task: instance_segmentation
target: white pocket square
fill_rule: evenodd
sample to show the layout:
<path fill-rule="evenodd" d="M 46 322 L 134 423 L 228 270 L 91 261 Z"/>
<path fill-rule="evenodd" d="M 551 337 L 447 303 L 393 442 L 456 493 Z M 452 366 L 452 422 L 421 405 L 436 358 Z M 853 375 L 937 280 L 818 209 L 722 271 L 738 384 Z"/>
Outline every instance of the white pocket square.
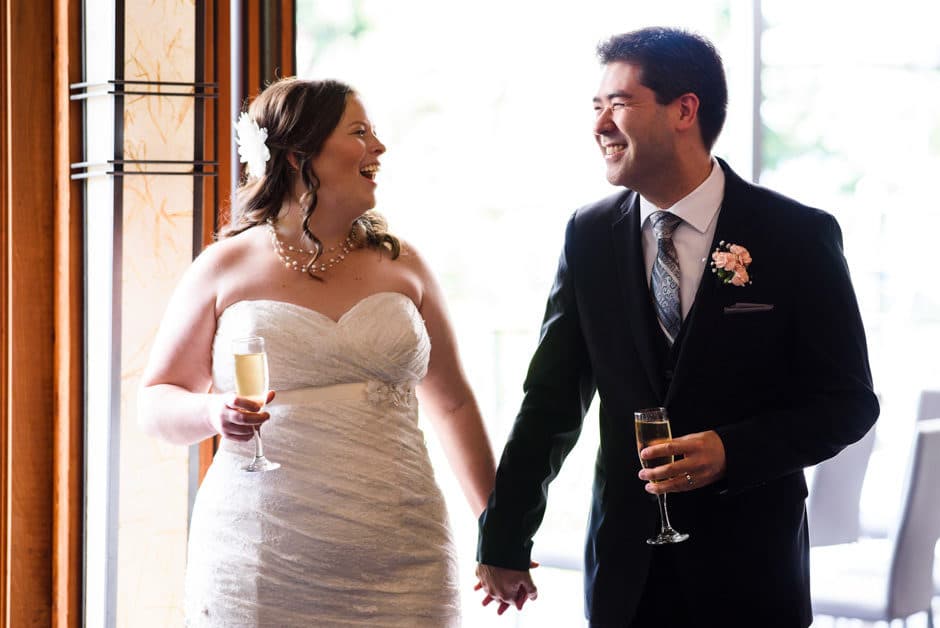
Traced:
<path fill-rule="evenodd" d="M 739 302 L 723 308 L 723 312 L 726 314 L 737 314 L 748 313 L 765 312 L 773 310 L 775 305 L 771 304 L 757 303 L 745 303 Z"/>

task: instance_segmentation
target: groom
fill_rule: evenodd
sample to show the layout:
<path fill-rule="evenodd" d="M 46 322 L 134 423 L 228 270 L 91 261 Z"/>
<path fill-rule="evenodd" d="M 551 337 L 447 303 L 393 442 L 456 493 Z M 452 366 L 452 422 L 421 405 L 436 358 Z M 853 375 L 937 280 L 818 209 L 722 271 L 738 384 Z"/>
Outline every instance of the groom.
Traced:
<path fill-rule="evenodd" d="M 605 70 L 595 99 L 595 134 L 611 183 L 625 189 L 575 212 L 570 222 L 536 351 L 525 382 L 525 397 L 499 464 L 495 488 L 480 521 L 478 575 L 487 595 L 505 607 L 536 597 L 529 571 L 532 540 L 544 514 L 548 486 L 576 441 L 595 391 L 600 395 L 600 435 L 585 559 L 585 606 L 592 627 L 770 626 L 807 627 L 811 622 L 804 468 L 830 457 L 867 432 L 877 417 L 863 328 L 843 253 L 840 227 L 830 215 L 744 181 L 710 152 L 726 117 L 727 89 L 721 59 L 709 41 L 675 29 L 650 28 L 612 37 L 597 49 Z M 641 470 L 634 434 L 633 411 L 656 406 L 668 408 L 674 441 L 644 449 L 643 459 L 675 454 L 675 463 Z M 657 493 L 668 493 L 672 524 L 691 539 L 675 545 L 653 547 L 644 542 L 658 530 Z"/>

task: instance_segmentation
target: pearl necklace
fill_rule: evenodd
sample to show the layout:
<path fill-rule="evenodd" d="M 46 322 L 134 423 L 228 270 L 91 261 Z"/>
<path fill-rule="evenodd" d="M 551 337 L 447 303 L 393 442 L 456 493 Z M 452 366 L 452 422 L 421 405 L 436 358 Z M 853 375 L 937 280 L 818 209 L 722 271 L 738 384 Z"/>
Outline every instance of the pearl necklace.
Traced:
<path fill-rule="evenodd" d="M 268 222 L 273 247 L 278 257 L 284 264 L 286 268 L 306 273 L 312 277 L 316 277 L 318 272 L 323 273 L 343 261 L 346 257 L 355 247 L 350 237 L 346 238 L 342 244 L 328 248 L 326 253 L 321 255 L 321 249 L 311 250 L 297 247 L 283 242 L 278 235 L 273 220 Z M 294 258 L 292 254 L 301 254 L 311 257 L 306 263 L 302 264 Z M 317 262 L 323 255 L 336 253 L 325 262 Z M 337 250 L 342 250 L 337 254 Z"/>

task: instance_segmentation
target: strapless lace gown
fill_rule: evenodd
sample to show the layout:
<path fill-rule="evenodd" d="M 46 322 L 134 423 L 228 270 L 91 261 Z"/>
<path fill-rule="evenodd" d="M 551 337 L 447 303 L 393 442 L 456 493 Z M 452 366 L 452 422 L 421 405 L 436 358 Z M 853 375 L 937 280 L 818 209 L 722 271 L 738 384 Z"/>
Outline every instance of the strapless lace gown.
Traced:
<path fill-rule="evenodd" d="M 423 321 L 411 300 L 400 293 L 382 292 L 360 301 L 337 322 L 317 312 L 297 305 L 271 300 L 241 301 L 230 306 L 220 315 L 213 351 L 213 377 L 216 390 L 235 390 L 230 340 L 250 334 L 265 337 L 272 387 L 280 396 L 268 407 L 271 417 L 262 430 L 266 455 L 283 466 L 274 472 L 248 473 L 239 468 L 252 457 L 253 444 L 224 440 L 197 494 L 190 530 L 186 584 L 187 626 L 237 627 L 380 626 L 434 627 L 459 625 L 456 554 L 446 517 L 445 503 L 434 479 L 422 432 L 418 427 L 414 386 L 426 373 L 430 347 Z M 345 399 L 310 401 L 301 389 L 365 381 L 364 391 Z"/>

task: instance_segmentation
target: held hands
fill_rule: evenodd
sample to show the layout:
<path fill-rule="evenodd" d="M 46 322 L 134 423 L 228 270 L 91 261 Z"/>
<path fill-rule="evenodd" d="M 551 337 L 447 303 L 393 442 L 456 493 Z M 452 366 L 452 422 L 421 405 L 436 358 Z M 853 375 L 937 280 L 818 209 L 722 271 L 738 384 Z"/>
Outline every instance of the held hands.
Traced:
<path fill-rule="evenodd" d="M 239 396 L 233 393 L 222 395 L 214 395 L 209 414 L 209 421 L 216 433 L 226 438 L 238 441 L 249 441 L 253 438 L 255 427 L 259 428 L 266 421 L 270 418 L 270 413 L 260 411 L 262 406 L 256 402 Z M 276 393 L 270 390 L 265 403 L 271 403 Z"/>
<path fill-rule="evenodd" d="M 651 494 L 662 494 L 689 491 L 712 484 L 724 477 L 726 469 L 725 450 L 720 437 L 715 431 L 710 431 L 690 434 L 644 448 L 640 453 L 641 460 L 646 460 L 659 457 L 682 456 L 682 458 L 672 463 L 648 469 L 644 468 L 639 473 L 639 478 L 648 482 L 644 488 Z"/>
<path fill-rule="evenodd" d="M 482 564 L 478 564 L 476 571 L 478 581 L 473 590 L 483 589 L 486 594 L 482 601 L 482 605 L 486 606 L 494 601 L 498 601 L 497 614 L 502 615 L 512 604 L 520 611 L 527 600 L 535 600 L 537 596 L 537 589 L 532 580 L 529 571 L 522 571 Z M 538 563 L 531 561 L 530 568 L 538 567 Z"/>

